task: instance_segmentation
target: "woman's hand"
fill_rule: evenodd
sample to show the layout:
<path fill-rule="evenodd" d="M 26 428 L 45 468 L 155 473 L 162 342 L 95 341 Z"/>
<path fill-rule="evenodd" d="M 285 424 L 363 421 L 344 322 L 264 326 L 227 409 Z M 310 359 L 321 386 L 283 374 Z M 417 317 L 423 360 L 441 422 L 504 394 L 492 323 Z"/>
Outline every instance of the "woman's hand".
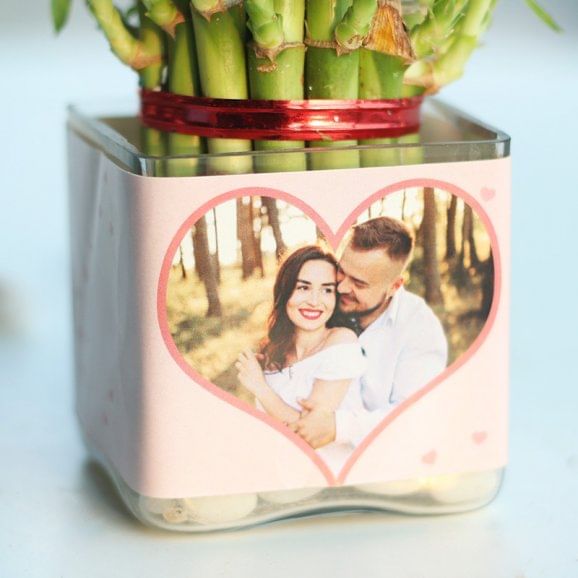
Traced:
<path fill-rule="evenodd" d="M 243 386 L 252 393 L 257 396 L 262 392 L 264 388 L 267 390 L 268 386 L 265 380 L 264 374 L 257 357 L 250 349 L 243 351 L 239 356 L 238 361 L 234 364 L 238 372 L 238 379 Z"/>
<path fill-rule="evenodd" d="M 283 423 L 288 424 L 293 422 L 299 419 L 300 413 L 286 403 L 267 383 L 265 379 L 264 373 L 259 362 L 260 354 L 255 355 L 251 350 L 247 350 L 239 355 L 238 360 L 235 365 L 238 372 L 238 379 L 243 386 L 252 393 L 268 414 L 274 417 Z"/>

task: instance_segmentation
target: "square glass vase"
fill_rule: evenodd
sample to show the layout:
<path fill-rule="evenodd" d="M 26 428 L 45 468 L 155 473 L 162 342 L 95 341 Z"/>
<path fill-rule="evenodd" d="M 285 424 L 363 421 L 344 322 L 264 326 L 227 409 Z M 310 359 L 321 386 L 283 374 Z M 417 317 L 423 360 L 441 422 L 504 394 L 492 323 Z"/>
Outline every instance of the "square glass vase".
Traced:
<path fill-rule="evenodd" d="M 143 523 L 173 531 L 196 532 L 240 528 L 293 517 L 362 510 L 426 515 L 460 512 L 484 506 L 496 496 L 502 483 L 507 449 L 510 137 L 437 100 L 425 102 L 420 134 L 359 144 L 340 149 L 316 146 L 222 154 L 194 152 L 193 137 L 171 136 L 143 128 L 137 116 L 102 114 L 100 110 L 70 107 L 68 125 L 71 240 L 77 415 L 90 454 L 108 471 L 128 509 Z M 338 416 L 373 415 L 372 427 L 325 452 L 297 432 L 242 378 L 237 359 L 246 348 L 262 352 L 271 318 L 273 283 L 283 259 L 305 244 L 336 254 L 332 296 L 311 296 L 306 314 L 315 317 L 320 299 L 341 322 L 326 323 L 320 330 L 310 318 L 294 322 L 288 340 L 296 357 L 278 374 L 299 364 L 298 336 L 317 331 L 324 335 L 348 335 L 347 342 L 360 341 L 367 369 L 343 374 L 348 388 L 327 412 L 335 417 L 333 438 L 343 436 Z M 377 303 L 363 301 L 361 281 L 339 261 L 359 230 L 399 221 L 412 236 L 413 249 L 400 259 L 381 246 L 360 251 L 383 251 L 398 268 L 406 289 L 387 290 Z M 308 386 L 294 383 L 295 391 L 270 389 L 295 420 L 307 418 L 297 399 L 314 391 L 322 372 Z M 390 324 L 379 362 L 372 358 L 365 331 L 387 318 Z M 385 366 L 382 402 L 369 399 L 381 386 L 367 367 Z M 403 307 L 427 314 L 436 322 L 412 321 Z M 403 378 L 422 372 L 421 382 L 405 388 Z M 441 330 L 444 344 L 435 351 L 433 324 Z M 355 386 L 363 406 L 345 404 Z M 421 336 L 422 357 L 406 363 Z M 377 314 L 360 311 L 363 304 L 378 309 Z M 426 372 L 436 354 L 438 369 Z"/>

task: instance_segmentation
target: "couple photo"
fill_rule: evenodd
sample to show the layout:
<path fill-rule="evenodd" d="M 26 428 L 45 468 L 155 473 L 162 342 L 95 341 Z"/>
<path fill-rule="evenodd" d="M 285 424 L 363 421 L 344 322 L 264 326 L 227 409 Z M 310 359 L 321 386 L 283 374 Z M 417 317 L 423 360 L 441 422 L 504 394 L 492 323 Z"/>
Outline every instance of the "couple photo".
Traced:
<path fill-rule="evenodd" d="M 424 240 L 424 191 L 417 191 L 411 197 L 406 190 L 396 206 L 390 197 L 368 210 L 348 232 L 336 255 L 329 249 L 313 223 L 298 210 L 271 199 L 237 200 L 231 214 L 214 212 L 202 225 L 209 254 L 199 275 L 198 227 L 197 223 L 189 239 L 175 256 L 167 303 L 173 338 L 188 363 L 203 376 L 279 421 L 309 444 L 334 473 L 338 473 L 359 443 L 397 406 L 442 373 L 457 353 L 449 354 L 453 342 L 463 349 L 475 332 L 457 328 L 468 316 L 477 321 L 477 334 L 483 325 L 483 274 L 472 271 L 471 252 L 461 257 L 471 283 L 457 282 L 436 246 L 441 302 L 427 302 L 428 264 L 416 238 Z M 241 216 L 248 205 L 251 209 L 252 231 L 261 256 L 252 255 L 252 271 L 244 264 Z M 193 326 L 185 310 L 204 293 L 206 308 L 204 319 Z M 237 236 L 227 244 L 218 222 L 234 216 Z M 485 245 L 479 222 L 472 237 L 479 257 L 484 251 L 491 260 L 489 242 Z M 219 315 L 210 315 L 210 285 L 220 288 Z M 448 231 L 448 215 L 433 225 L 437 237 Z M 181 286 L 192 279 L 199 287 L 188 297 Z M 464 220 L 465 211 L 463 205 L 454 219 L 461 219 L 461 240 L 465 239 Z M 416 293 L 408 283 L 412 269 L 422 280 L 414 283 Z M 447 201 L 448 210 L 453 201 L 434 191 L 434 202 Z M 197 342 L 185 336 L 197 330 Z M 261 220 L 261 226 L 254 226 L 256 214 Z M 188 266 L 183 256 L 190 254 Z"/>

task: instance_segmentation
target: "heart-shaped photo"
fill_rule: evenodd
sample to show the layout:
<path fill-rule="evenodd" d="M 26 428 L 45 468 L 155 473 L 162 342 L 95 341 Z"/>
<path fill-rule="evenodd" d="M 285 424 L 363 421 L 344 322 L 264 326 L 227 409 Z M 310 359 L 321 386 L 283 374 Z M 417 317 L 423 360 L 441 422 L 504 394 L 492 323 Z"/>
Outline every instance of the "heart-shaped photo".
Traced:
<path fill-rule="evenodd" d="M 386 419 L 389 414 L 463 358 L 480 335 L 490 315 L 494 294 L 494 262 L 489 224 L 468 201 L 440 188 L 414 187 L 392 191 L 365 204 L 337 231 L 332 231 L 322 217 L 295 198 L 280 192 L 266 190 L 266 196 L 237 192 L 215 201 L 189 218 L 171 247 L 162 287 L 166 287 L 165 335 L 170 335 L 172 354 L 197 384 L 270 423 L 311 452 L 337 477 L 358 446 Z"/>

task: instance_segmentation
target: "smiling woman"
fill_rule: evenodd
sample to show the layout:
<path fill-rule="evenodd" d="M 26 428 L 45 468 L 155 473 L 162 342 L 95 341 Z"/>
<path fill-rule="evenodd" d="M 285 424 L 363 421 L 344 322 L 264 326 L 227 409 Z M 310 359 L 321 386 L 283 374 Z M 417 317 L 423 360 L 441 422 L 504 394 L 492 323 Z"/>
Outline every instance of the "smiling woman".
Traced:
<path fill-rule="evenodd" d="M 280 266 L 274 286 L 273 305 L 268 321 L 268 332 L 257 356 L 249 350 L 242 353 L 235 365 L 240 383 L 255 396 L 256 406 L 299 433 L 302 429 L 298 426 L 303 410 L 300 400 L 307 400 L 315 412 L 332 413 L 339 409 L 359 410 L 363 408 L 360 379 L 366 368 L 365 356 L 355 333 L 346 327 L 337 327 L 336 271 L 337 262 L 334 256 L 317 245 L 307 245 L 289 254 Z M 319 452 L 324 461 L 337 476 L 353 449 L 349 443 L 328 443 Z M 304 431 L 303 440 L 316 447 L 315 439 Z"/>

